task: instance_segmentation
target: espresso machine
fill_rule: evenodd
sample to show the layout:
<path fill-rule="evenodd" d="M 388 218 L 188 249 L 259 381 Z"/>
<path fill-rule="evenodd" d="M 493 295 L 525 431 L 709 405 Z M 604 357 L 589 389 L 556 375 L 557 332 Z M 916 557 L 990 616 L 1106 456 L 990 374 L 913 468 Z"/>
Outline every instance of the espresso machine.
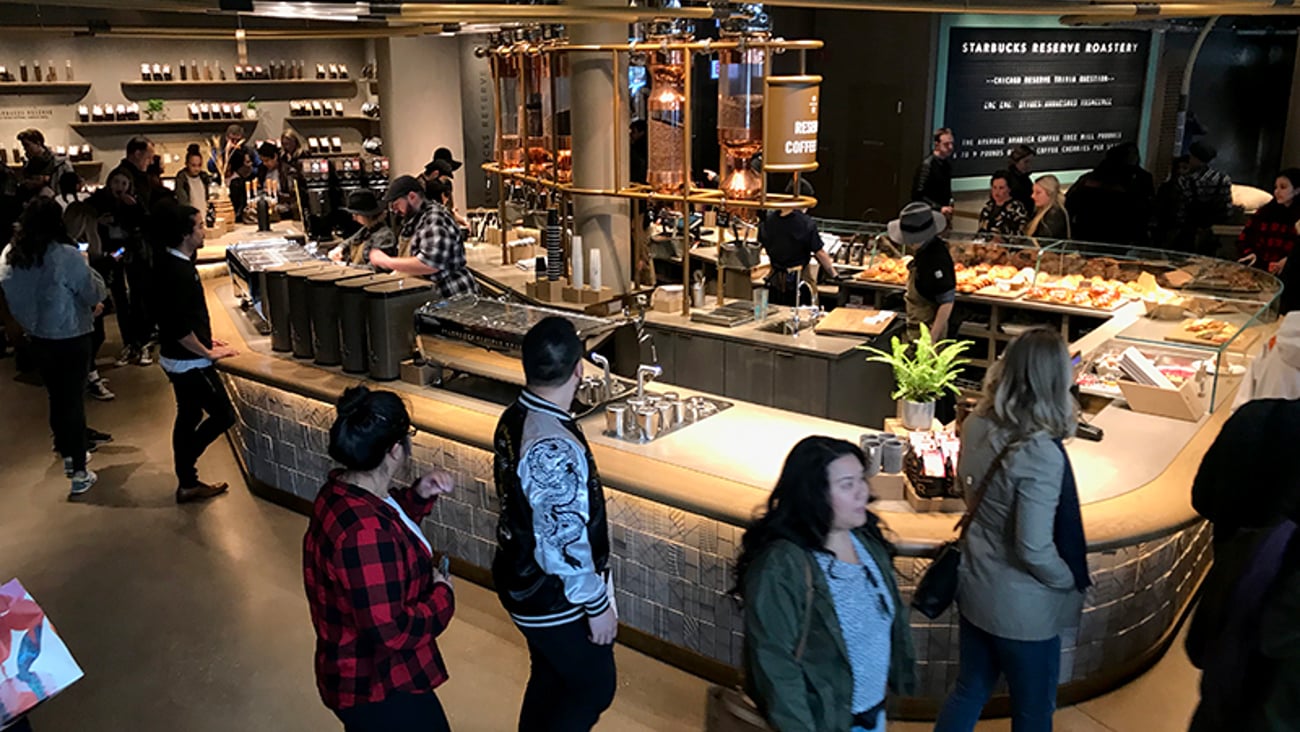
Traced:
<path fill-rule="evenodd" d="M 308 158 L 301 162 L 302 177 L 303 213 L 304 227 L 309 237 L 314 241 L 329 241 L 333 235 L 333 221 L 336 208 L 336 200 L 332 183 L 332 160 L 325 158 Z"/>

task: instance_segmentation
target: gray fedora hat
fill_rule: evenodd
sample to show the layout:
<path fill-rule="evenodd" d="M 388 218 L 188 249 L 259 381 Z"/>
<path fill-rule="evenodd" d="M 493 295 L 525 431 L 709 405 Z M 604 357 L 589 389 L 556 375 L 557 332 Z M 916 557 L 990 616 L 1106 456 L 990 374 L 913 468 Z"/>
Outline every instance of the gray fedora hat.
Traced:
<path fill-rule="evenodd" d="M 890 239 L 899 244 L 907 245 L 924 243 L 937 237 L 947 226 L 947 219 L 942 213 L 932 210 L 930 206 L 923 202 L 912 202 L 903 208 L 898 219 L 889 222 L 887 229 Z"/>

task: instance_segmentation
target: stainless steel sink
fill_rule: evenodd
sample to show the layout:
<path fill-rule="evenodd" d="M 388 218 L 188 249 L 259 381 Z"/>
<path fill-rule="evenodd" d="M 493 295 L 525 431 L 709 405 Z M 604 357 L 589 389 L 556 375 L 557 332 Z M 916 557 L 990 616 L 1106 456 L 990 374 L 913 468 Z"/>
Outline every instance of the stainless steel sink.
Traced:
<path fill-rule="evenodd" d="M 793 308 L 783 308 L 756 327 L 759 331 L 784 335 L 794 335 L 815 326 L 820 319 L 821 313 L 817 308 L 801 307 L 799 321 L 795 321 Z"/>
<path fill-rule="evenodd" d="M 646 393 L 643 399 L 632 397 L 615 401 L 606 405 L 604 435 L 628 442 L 644 444 L 686 428 L 733 406 L 730 402 L 699 396 L 679 398 L 674 393 L 656 394 Z"/>

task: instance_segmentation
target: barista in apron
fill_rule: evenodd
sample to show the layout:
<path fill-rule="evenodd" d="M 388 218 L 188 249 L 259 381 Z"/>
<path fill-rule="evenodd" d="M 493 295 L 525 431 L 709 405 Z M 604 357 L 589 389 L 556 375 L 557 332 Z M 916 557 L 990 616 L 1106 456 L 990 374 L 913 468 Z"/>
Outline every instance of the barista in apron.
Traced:
<path fill-rule="evenodd" d="M 947 338 L 956 291 L 955 270 L 947 244 L 940 236 L 947 223 L 943 214 L 933 210 L 924 202 L 913 202 L 904 208 L 897 219 L 888 224 L 888 234 L 893 241 L 907 248 L 919 245 L 910 264 L 905 299 L 909 341 L 915 341 L 920 336 L 920 326 L 923 322 L 930 331 L 932 342 Z"/>
<path fill-rule="evenodd" d="M 795 305 L 802 270 L 814 256 L 830 278 L 838 277 L 833 261 L 823 248 L 816 224 L 803 208 L 768 212 L 759 225 L 758 240 L 767 251 L 771 265 L 771 271 L 765 281 L 769 290 L 769 302 L 778 305 Z M 801 178 L 801 195 L 814 196 L 811 184 Z M 787 193 L 794 189 L 792 185 L 787 187 Z"/>

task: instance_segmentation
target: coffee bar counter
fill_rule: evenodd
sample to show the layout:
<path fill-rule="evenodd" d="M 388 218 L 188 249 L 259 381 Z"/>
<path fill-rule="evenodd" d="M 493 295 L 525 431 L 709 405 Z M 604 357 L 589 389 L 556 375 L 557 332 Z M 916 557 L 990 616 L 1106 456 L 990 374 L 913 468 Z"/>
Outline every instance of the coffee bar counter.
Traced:
<path fill-rule="evenodd" d="M 713 679 L 735 680 L 743 649 L 741 613 L 727 593 L 743 527 L 765 500 L 789 449 L 802 437 L 821 433 L 857 442 L 865 427 L 729 397 L 723 389 L 696 389 L 679 382 L 688 369 L 668 369 L 648 390 L 726 399 L 729 409 L 643 445 L 604 435 L 605 416 L 599 412 L 581 420 L 606 487 L 613 556 L 611 562 L 624 643 Z M 1228 415 L 1226 408 L 1195 422 L 1180 422 L 1107 405 L 1092 417 L 1107 433 L 1103 443 L 1074 441 L 1067 447 L 1078 475 L 1094 580 L 1081 626 L 1063 640 L 1062 699 L 1075 702 L 1115 687 L 1152 663 L 1172 639 L 1209 564 L 1209 530 L 1190 508 L 1190 485 L 1200 459 Z M 249 483 L 260 495 L 305 511 L 331 466 L 326 449 L 335 400 L 345 388 L 370 379 L 277 352 L 241 310 L 230 277 L 215 271 L 205 279 L 215 336 L 234 345 L 242 354 L 219 363 L 240 419 L 230 436 Z M 501 405 L 440 388 L 387 380 L 378 386 L 400 392 L 409 403 L 417 428 L 410 475 L 437 465 L 456 475 L 458 491 L 439 502 L 423 526 L 434 547 L 453 556 L 456 573 L 478 582 L 488 582 L 498 507 L 493 484 L 491 442 Z M 906 597 L 914 589 L 935 548 L 952 537 L 954 514 L 919 514 L 904 500 L 901 476 L 881 475 L 872 480 L 875 505 L 900 549 L 894 564 Z M 913 613 L 920 682 L 916 696 L 893 701 L 895 715 L 920 719 L 934 714 L 956 677 L 958 619 L 952 611 L 933 622 Z M 808 332 L 797 337 L 751 333 L 755 343 L 770 350 L 834 362 L 862 359 L 852 339 L 823 338 Z M 474 361 L 504 382 L 522 383 L 518 361 L 463 344 L 449 344 L 425 356 L 448 363 Z M 717 336 L 722 345 L 746 345 L 743 331 L 712 334 L 678 316 L 650 315 L 647 325 L 656 335 Z M 842 399 L 832 381 L 824 392 L 829 400 Z M 888 379 L 866 388 L 888 392 Z"/>

